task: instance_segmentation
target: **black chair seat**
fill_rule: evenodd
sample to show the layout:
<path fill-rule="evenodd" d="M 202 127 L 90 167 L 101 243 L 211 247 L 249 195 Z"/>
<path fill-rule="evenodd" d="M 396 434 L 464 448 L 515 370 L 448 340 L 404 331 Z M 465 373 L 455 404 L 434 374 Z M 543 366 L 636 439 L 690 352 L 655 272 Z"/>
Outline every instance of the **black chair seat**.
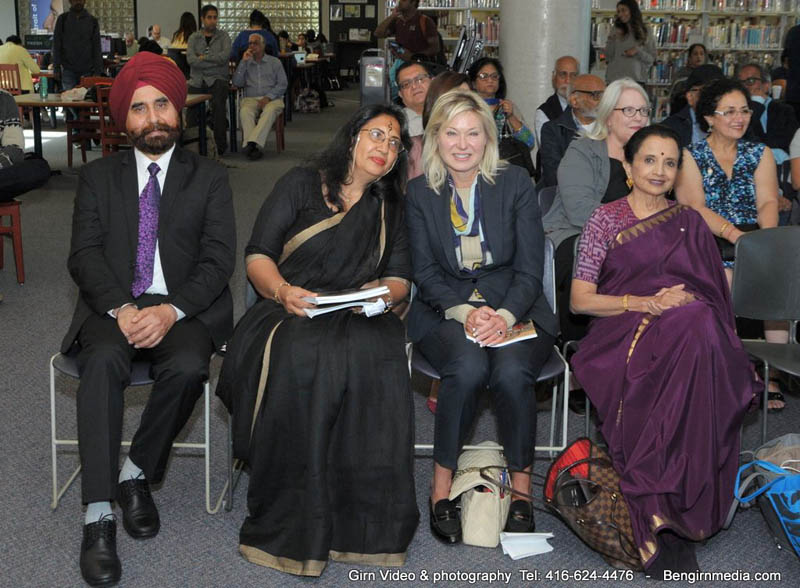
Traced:
<path fill-rule="evenodd" d="M 80 379 L 77 358 L 74 354 L 58 354 L 53 361 L 53 367 L 61 373 L 76 379 Z M 134 361 L 132 364 L 130 386 L 150 385 L 154 381 L 150 373 L 151 363 L 147 361 Z"/>
<path fill-rule="evenodd" d="M 748 353 L 763 360 L 767 361 L 770 366 L 793 375 L 800 375 L 800 345 L 794 345 L 757 341 L 743 340 L 743 344 Z"/>

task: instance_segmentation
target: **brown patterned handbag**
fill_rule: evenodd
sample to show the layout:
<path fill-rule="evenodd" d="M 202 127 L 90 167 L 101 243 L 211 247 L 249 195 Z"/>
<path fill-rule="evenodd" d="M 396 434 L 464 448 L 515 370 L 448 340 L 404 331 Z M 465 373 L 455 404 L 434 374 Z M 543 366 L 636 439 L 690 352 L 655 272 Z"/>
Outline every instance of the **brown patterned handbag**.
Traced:
<path fill-rule="evenodd" d="M 629 510 L 619 487 L 619 476 L 613 467 L 610 457 L 589 439 L 584 437 L 575 441 L 561 452 L 551 465 L 545 478 L 544 491 L 544 503 L 553 511 L 592 549 L 599 553 L 613 567 L 641 571 L 643 567 L 634 539 Z"/>

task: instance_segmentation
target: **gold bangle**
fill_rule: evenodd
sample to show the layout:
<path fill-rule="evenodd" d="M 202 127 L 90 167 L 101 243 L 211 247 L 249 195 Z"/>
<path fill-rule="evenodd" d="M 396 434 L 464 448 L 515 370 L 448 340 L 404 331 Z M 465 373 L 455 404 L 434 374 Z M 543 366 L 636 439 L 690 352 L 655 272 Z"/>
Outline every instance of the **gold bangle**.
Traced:
<path fill-rule="evenodd" d="M 725 231 L 730 225 L 730 223 L 726 221 L 720 227 L 718 234 L 721 237 L 723 237 Z"/>
<path fill-rule="evenodd" d="M 274 291 L 274 300 L 280 304 L 282 304 L 282 302 L 279 297 L 279 293 L 280 289 L 284 286 L 290 286 L 292 285 L 287 282 L 283 282 L 278 285 Z"/>
<path fill-rule="evenodd" d="M 626 312 L 630 310 L 629 305 L 629 294 L 625 294 L 622 298 L 622 300 L 623 310 Z"/>

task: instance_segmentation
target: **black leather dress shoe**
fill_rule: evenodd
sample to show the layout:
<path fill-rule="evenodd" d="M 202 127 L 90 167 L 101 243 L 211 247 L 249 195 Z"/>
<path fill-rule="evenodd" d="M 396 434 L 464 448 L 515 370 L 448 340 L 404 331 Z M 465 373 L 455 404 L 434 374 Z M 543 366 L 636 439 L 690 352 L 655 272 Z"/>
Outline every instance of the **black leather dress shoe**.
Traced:
<path fill-rule="evenodd" d="M 141 477 L 119 483 L 117 489 L 117 500 L 123 512 L 123 525 L 128 534 L 133 538 L 140 539 L 154 537 L 160 529 L 160 521 L 157 509 L 152 498 L 147 480 Z"/>
<path fill-rule="evenodd" d="M 80 568 L 83 579 L 91 586 L 111 586 L 119 582 L 121 575 L 121 564 L 116 552 L 116 521 L 113 515 L 108 515 L 97 522 L 83 526 L 83 535 L 80 558 Z"/>
<path fill-rule="evenodd" d="M 504 531 L 507 532 L 530 533 L 535 531 L 535 525 L 533 511 L 533 506 L 531 502 L 523 500 L 514 500 L 511 504 L 507 521 Z"/>
<path fill-rule="evenodd" d="M 429 499 L 430 519 L 430 527 L 434 537 L 446 544 L 455 544 L 461 542 L 462 538 L 462 529 L 459 514 L 455 502 L 445 499 L 441 499 L 433 506 Z"/>

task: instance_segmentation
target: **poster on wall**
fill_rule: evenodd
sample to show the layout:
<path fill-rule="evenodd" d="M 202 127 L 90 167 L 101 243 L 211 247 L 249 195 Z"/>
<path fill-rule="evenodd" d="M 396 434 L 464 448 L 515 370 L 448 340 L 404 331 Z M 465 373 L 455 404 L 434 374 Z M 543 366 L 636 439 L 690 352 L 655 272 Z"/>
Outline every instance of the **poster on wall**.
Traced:
<path fill-rule="evenodd" d="M 57 18 L 60 14 L 64 12 L 65 4 L 68 5 L 68 0 L 30 0 L 31 30 L 45 30 L 49 32 L 53 32 Z"/>
<path fill-rule="evenodd" d="M 331 4 L 330 7 L 330 21 L 343 21 L 343 6 L 338 4 Z"/>
<path fill-rule="evenodd" d="M 344 14 L 345 18 L 361 18 L 361 5 L 349 5 L 345 4 L 344 7 Z"/>

